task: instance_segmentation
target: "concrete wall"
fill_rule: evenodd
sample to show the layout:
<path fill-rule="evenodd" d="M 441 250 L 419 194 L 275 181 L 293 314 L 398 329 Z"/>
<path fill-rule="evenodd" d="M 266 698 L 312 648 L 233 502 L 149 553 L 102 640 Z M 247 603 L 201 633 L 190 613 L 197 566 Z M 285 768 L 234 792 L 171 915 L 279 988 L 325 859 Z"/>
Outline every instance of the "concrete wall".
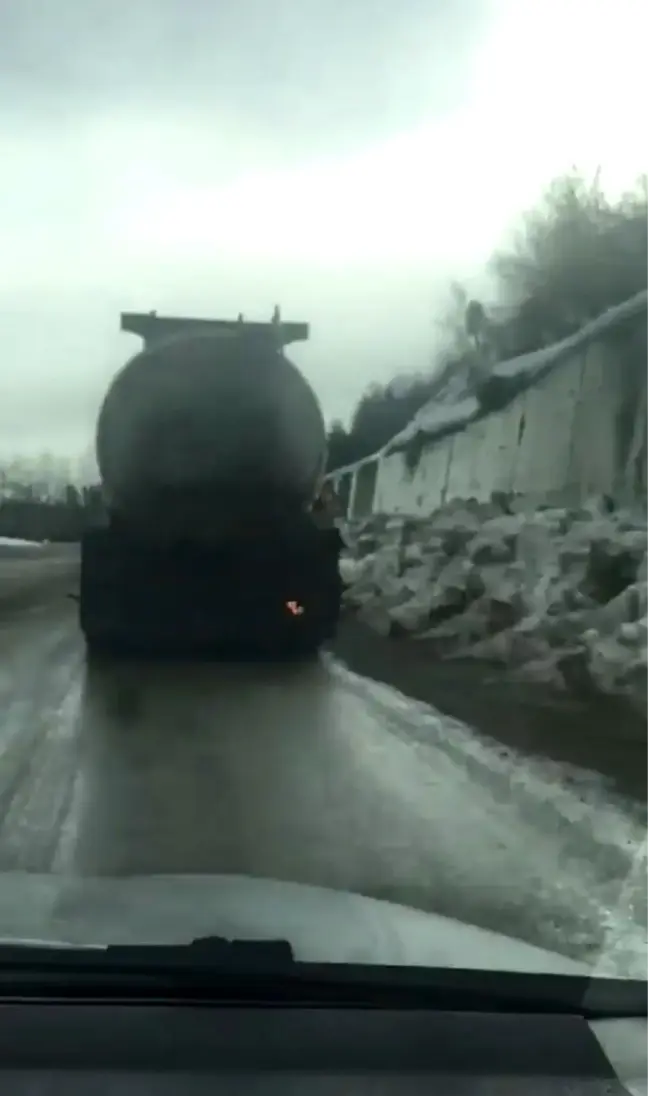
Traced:
<path fill-rule="evenodd" d="M 624 392 L 618 382 L 618 364 L 609 360 L 605 346 L 593 344 L 518 396 L 502 410 L 475 421 L 456 434 L 425 446 L 414 473 L 408 470 L 404 453 L 396 452 L 381 458 L 374 505 L 377 510 L 422 513 L 454 497 L 486 499 L 495 491 L 514 492 L 539 500 L 575 502 L 594 493 L 616 494 L 620 468 L 616 425 Z"/>
<path fill-rule="evenodd" d="M 330 477 L 348 498 L 348 516 L 362 516 L 372 511 L 426 515 L 451 498 L 487 499 L 496 490 L 526 495 L 530 502 L 576 503 L 594 494 L 604 493 L 626 500 L 646 493 L 646 307 L 620 323 L 611 325 L 600 337 L 584 341 L 531 384 L 517 393 L 504 408 L 470 422 L 453 433 L 423 441 L 414 455 L 403 450 L 386 451 Z"/>

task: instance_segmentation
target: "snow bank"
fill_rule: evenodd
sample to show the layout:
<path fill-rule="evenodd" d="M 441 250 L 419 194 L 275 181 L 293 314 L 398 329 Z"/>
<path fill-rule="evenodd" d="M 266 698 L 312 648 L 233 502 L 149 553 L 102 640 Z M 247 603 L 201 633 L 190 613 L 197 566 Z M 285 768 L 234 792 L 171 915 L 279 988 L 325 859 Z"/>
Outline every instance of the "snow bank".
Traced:
<path fill-rule="evenodd" d="M 384 635 L 432 640 L 441 658 L 478 658 L 504 664 L 517 679 L 531 679 L 581 694 L 622 694 L 645 712 L 648 612 L 646 515 L 642 512 L 612 511 L 606 500 L 595 500 L 577 509 L 555 508 L 525 510 L 523 502 L 500 496 L 487 503 L 458 500 L 447 504 L 426 519 L 375 515 L 349 526 L 347 538 L 349 549 L 342 573 L 348 585 L 345 599 L 364 621 Z"/>
<path fill-rule="evenodd" d="M 36 542 L 13 538 L 0 536 L 0 550 L 2 547 L 19 548 L 23 547 L 26 548 L 42 547 L 41 542 Z"/>
<path fill-rule="evenodd" d="M 21 539 L 2 536 L 0 539 L 0 560 L 4 561 L 13 560 L 23 560 L 39 557 L 44 547 L 44 543 L 34 542 Z"/>

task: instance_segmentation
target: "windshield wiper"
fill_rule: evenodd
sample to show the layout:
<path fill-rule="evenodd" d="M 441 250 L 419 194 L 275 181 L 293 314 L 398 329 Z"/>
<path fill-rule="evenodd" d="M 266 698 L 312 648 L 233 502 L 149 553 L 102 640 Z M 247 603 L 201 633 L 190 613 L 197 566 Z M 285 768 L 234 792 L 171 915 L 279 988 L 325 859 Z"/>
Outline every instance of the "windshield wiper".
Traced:
<path fill-rule="evenodd" d="M 84 947 L 0 944 L 0 998 L 17 993 L 72 999 L 93 995 L 108 999 L 128 993 L 129 997 L 218 1002 L 231 1004 L 334 1005 L 340 1007 L 415 1008 L 544 1014 L 571 1013 L 593 1019 L 647 1015 L 647 993 L 645 981 L 495 970 L 310 962 L 297 960 L 288 940 L 234 940 L 213 936 L 175 945 L 116 945 Z"/>
<path fill-rule="evenodd" d="M 284 940 L 229 939 L 217 936 L 207 936 L 179 945 L 109 945 L 104 951 L 112 963 L 124 961 L 129 964 L 141 962 L 145 964 L 179 964 L 183 966 L 196 963 L 204 967 L 215 966 L 220 970 L 228 967 L 236 969 L 249 968 L 260 971 L 269 967 L 283 969 L 297 963 L 291 943 Z"/>
<path fill-rule="evenodd" d="M 208 936 L 180 944 L 82 945 L 59 943 L 0 943 L 0 970 L 42 967 L 49 970 L 76 965 L 80 967 L 97 966 L 112 969 L 134 968 L 159 970 L 163 968 L 191 968 L 195 965 L 201 968 L 234 969 L 251 968 L 256 970 L 284 968 L 297 963 L 291 943 L 284 940 L 229 939 L 217 936 Z"/>

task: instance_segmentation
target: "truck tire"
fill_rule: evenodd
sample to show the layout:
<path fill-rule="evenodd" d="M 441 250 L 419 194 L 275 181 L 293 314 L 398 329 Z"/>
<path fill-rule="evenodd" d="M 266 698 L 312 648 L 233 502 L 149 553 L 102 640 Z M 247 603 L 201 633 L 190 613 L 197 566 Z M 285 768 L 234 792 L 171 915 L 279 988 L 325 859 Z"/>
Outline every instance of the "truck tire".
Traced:
<path fill-rule="evenodd" d="M 113 567 L 115 556 L 118 552 L 120 538 L 110 529 L 101 527 L 88 530 L 81 541 L 81 565 L 79 603 L 79 625 L 85 641 L 87 657 L 98 658 L 112 653 L 119 644 L 119 620 L 115 618 L 115 597 Z"/>

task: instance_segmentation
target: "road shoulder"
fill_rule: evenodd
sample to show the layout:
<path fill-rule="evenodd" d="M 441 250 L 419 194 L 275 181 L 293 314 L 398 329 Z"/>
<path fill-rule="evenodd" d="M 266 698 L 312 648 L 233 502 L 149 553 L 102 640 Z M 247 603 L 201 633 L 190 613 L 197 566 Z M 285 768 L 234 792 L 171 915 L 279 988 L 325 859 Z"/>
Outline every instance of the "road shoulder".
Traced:
<path fill-rule="evenodd" d="M 392 686 L 414 699 L 430 704 L 446 714 L 465 722 L 504 745 L 526 754 L 544 757 L 600 773 L 613 782 L 618 792 L 646 802 L 648 753 L 646 727 L 640 715 L 628 709 L 627 705 L 610 698 L 598 698 L 595 704 L 551 694 L 545 686 L 508 682 L 499 667 L 474 661 L 450 662 L 440 660 L 429 642 L 409 639 L 397 640 L 382 637 L 350 615 L 341 624 L 333 652 L 351 671 Z"/>

